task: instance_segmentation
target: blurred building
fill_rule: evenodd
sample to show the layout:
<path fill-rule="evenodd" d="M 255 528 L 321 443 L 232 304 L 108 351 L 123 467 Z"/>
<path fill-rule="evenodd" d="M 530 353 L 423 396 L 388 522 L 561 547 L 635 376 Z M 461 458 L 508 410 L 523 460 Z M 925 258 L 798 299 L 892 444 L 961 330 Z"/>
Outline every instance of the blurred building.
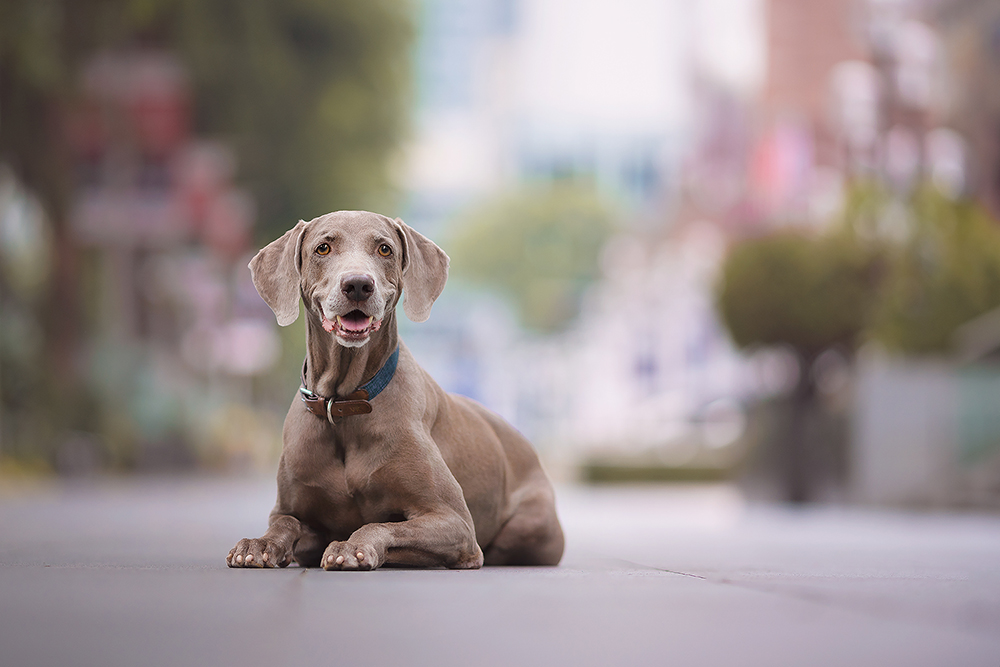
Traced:
<path fill-rule="evenodd" d="M 1000 5 L 990 0 L 949 0 L 931 4 L 925 14 L 940 36 L 948 79 L 950 102 L 946 114 L 960 134 L 968 154 L 968 191 L 987 204 L 995 216 L 1000 220 Z"/>
<path fill-rule="evenodd" d="M 421 3 L 421 36 L 418 51 L 416 136 L 404 159 L 402 182 L 410 194 L 409 218 L 425 229 L 475 197 L 529 181 L 579 177 L 593 180 L 608 197 L 625 201 L 638 210 L 656 205 L 671 192 L 681 145 L 685 108 L 684 3 L 631 0 L 623 2 L 548 0 L 521 3 L 510 0 L 426 0 Z"/>
<path fill-rule="evenodd" d="M 753 214 L 765 220 L 821 224 L 835 214 L 851 181 L 873 179 L 888 185 L 897 217 L 881 220 L 881 232 L 895 239 L 906 238 L 906 201 L 915 188 L 928 184 L 949 198 L 972 196 L 996 208 L 996 192 L 998 107 L 991 97 L 998 60 L 993 47 L 1000 24 L 996 3 L 900 0 L 786 2 L 771 0 L 769 7 L 770 76 L 760 105 L 767 123 L 750 168 Z M 858 360 L 851 413 L 849 478 L 844 480 L 853 499 L 865 502 L 920 505 L 995 504 L 1000 493 L 1000 432 L 995 394 L 997 371 L 987 357 L 968 354 L 931 360 L 893 358 L 869 351 Z M 995 335 L 995 321 L 986 317 L 964 328 Z"/>
<path fill-rule="evenodd" d="M 836 195 L 847 160 L 843 131 L 861 132 L 863 128 L 838 127 L 835 104 L 860 106 L 865 103 L 861 87 L 872 82 L 862 80 L 866 74 L 873 76 L 866 64 L 868 56 L 864 38 L 864 4 L 853 0 L 768 0 L 766 14 L 768 62 L 763 92 L 757 104 L 759 136 L 750 165 L 749 194 L 753 199 L 755 216 L 767 220 L 777 219 L 805 221 L 830 215 L 829 204 L 821 200 Z M 845 68 L 853 70 L 856 81 L 840 83 Z M 864 122 L 862 109 L 849 121 L 856 125 Z M 836 100 L 835 95 L 851 99 Z"/>
<path fill-rule="evenodd" d="M 972 191 L 989 200 L 989 193 L 965 180 L 970 162 L 990 162 L 988 112 L 968 113 L 969 101 L 992 89 L 982 77 L 990 76 L 987 29 L 973 41 L 979 52 L 961 67 L 964 74 L 954 77 L 959 36 L 953 49 L 934 27 L 949 17 L 952 32 L 960 34 L 961 16 L 981 16 L 961 3 L 900 0 L 770 0 L 765 4 L 767 56 L 766 72 L 759 96 L 741 106 L 709 86 L 696 90 L 695 101 L 710 124 L 688 159 L 690 175 L 685 218 L 718 209 L 713 184 L 721 181 L 728 210 L 720 216 L 728 228 L 739 233 L 777 224 L 822 225 L 836 216 L 850 183 L 867 179 L 884 180 L 902 197 L 926 178 L 951 198 Z M 967 126 L 974 121 L 985 141 L 970 161 Z M 730 165 L 721 170 L 710 168 L 719 152 L 720 137 L 728 137 Z M 742 158 L 742 170 L 731 166 Z M 724 178 L 705 177 L 704 171 Z"/>
<path fill-rule="evenodd" d="M 990 347 L 973 347 L 974 353 L 959 363 L 952 359 L 904 359 L 873 355 L 865 360 L 858 369 L 853 403 L 851 496 L 857 501 L 875 504 L 930 507 L 971 506 L 1000 508 L 1000 367 L 991 357 L 998 339 L 997 312 L 972 323 L 978 343 L 991 340 Z"/>
<path fill-rule="evenodd" d="M 697 3 L 629 0 L 625 2 L 546 0 L 532 2 L 428 0 L 422 4 L 422 34 L 419 48 L 417 134 L 407 156 L 404 181 L 411 195 L 407 220 L 432 235 L 456 208 L 475 199 L 525 184 L 570 180 L 592 184 L 619 213 L 622 233 L 605 252 L 604 279 L 592 289 L 579 322 L 563 335 L 541 339 L 525 335 L 502 304 L 447 290 L 430 323 L 406 330 L 410 345 L 445 387 L 475 396 L 506 416 L 548 450 L 579 458 L 597 450 L 639 453 L 669 449 L 667 456 L 691 461 L 709 440 L 717 448 L 735 441 L 743 416 L 733 398 L 743 391 L 745 368 L 716 320 L 712 304 L 712 277 L 726 240 L 713 228 L 720 220 L 701 217 L 668 232 L 680 196 L 682 163 L 699 134 L 725 133 L 732 117 L 748 120 L 746 101 L 760 83 L 763 67 L 759 3 L 701 0 Z M 718 137 L 716 161 L 743 170 L 751 126 L 737 128 L 735 153 L 728 135 Z M 732 103 L 709 128 L 691 91 L 698 84 Z M 706 181 L 708 199 L 718 198 L 718 184 Z"/>
<path fill-rule="evenodd" d="M 70 474 L 94 464 L 154 469 L 205 465 L 226 466 L 241 458 L 267 460 L 274 449 L 274 429 L 249 413 L 251 378 L 267 370 L 276 361 L 280 347 L 272 317 L 255 292 L 246 269 L 254 213 L 253 198 L 234 184 L 235 158 L 227 146 L 192 135 L 190 89 L 183 65 L 169 52 L 137 51 L 100 54 L 83 68 L 80 99 L 67 114 L 66 131 L 76 159 L 76 189 L 69 220 L 73 241 L 82 250 L 82 283 L 77 286 L 86 304 L 79 327 L 78 363 L 102 407 L 94 434 L 70 436 L 56 451 L 56 466 Z M 235 418 L 253 429 L 221 426 Z"/>
<path fill-rule="evenodd" d="M 575 179 L 592 183 L 619 210 L 623 226 L 604 251 L 601 280 L 591 288 L 578 321 L 565 333 L 543 339 L 524 334 L 502 303 L 449 287 L 429 324 L 405 331 L 417 353 L 445 387 L 475 396 L 509 418 L 552 455 L 577 462 L 587 457 L 616 457 L 663 465 L 725 467 L 744 454 L 737 444 L 747 427 L 746 407 L 788 389 L 791 369 L 778 352 L 747 358 L 734 350 L 714 312 L 715 275 L 729 242 L 788 225 L 820 229 L 836 219 L 853 183 L 873 179 L 885 182 L 900 201 L 927 180 L 950 198 L 972 192 L 991 202 L 999 145 L 992 80 L 996 74 L 996 3 L 904 0 L 793 0 L 661 2 L 425 0 L 420 48 L 417 132 L 400 174 L 410 194 L 408 220 L 434 237 L 453 212 L 470 201 L 529 182 Z M 855 424 L 876 426 L 854 431 L 856 465 L 849 480 L 840 466 L 833 483 L 859 490 L 868 483 L 892 486 L 879 433 L 908 414 L 880 397 L 895 380 L 867 360 L 859 368 L 859 391 L 852 405 L 840 381 L 831 401 L 842 418 L 852 409 Z M 982 410 L 963 399 L 953 405 L 976 425 Z M 936 442 L 965 442 L 964 435 Z"/>

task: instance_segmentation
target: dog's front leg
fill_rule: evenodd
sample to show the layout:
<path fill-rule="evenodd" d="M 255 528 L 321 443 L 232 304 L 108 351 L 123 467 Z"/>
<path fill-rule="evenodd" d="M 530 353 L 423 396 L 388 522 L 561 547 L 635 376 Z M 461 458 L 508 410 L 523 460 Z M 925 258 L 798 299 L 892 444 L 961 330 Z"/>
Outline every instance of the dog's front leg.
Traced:
<path fill-rule="evenodd" d="M 229 567 L 285 567 L 291 562 L 293 549 L 302 531 L 301 523 L 291 515 L 271 514 L 268 531 L 261 537 L 255 539 L 243 538 L 229 553 L 226 560 Z"/>
<path fill-rule="evenodd" d="M 476 540 L 471 520 L 449 510 L 417 516 L 401 522 L 367 524 L 353 533 L 347 541 L 330 543 L 323 555 L 321 565 L 327 570 L 369 570 L 387 564 L 428 567 L 445 567 L 457 569 L 477 569 L 483 565 L 483 554 Z"/>

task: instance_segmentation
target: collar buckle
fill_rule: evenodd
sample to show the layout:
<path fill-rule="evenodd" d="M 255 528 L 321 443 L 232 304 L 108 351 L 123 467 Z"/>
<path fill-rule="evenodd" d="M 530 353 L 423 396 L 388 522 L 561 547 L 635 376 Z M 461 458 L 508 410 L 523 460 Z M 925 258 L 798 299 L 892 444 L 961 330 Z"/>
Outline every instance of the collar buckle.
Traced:
<path fill-rule="evenodd" d="M 305 388 L 305 363 L 303 364 L 302 385 L 299 389 L 301 399 L 305 405 L 306 409 L 321 418 L 325 418 L 332 424 L 339 424 L 345 417 L 371 413 L 372 407 L 371 400 L 386 387 L 394 376 L 399 354 L 398 346 L 384 367 L 365 385 L 344 399 L 325 398 Z"/>
<path fill-rule="evenodd" d="M 343 400 L 328 399 L 326 403 L 326 417 L 331 424 L 338 424 L 344 417 L 362 414 L 367 414 L 372 412 L 372 404 L 364 397 L 358 396 L 361 392 L 356 392 L 353 396 Z M 352 398 L 356 395 L 359 398 Z"/>

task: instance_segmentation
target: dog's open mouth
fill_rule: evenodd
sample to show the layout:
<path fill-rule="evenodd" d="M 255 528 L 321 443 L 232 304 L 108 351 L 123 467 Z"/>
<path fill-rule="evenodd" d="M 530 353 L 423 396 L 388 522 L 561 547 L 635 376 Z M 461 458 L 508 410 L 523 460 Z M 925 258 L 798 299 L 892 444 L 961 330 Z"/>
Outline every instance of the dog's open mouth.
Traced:
<path fill-rule="evenodd" d="M 378 330 L 383 320 L 375 320 L 374 316 L 369 316 L 357 309 L 343 315 L 338 315 L 332 322 L 324 315 L 322 319 L 322 325 L 325 330 L 347 340 L 358 341 L 365 339 L 372 333 Z"/>

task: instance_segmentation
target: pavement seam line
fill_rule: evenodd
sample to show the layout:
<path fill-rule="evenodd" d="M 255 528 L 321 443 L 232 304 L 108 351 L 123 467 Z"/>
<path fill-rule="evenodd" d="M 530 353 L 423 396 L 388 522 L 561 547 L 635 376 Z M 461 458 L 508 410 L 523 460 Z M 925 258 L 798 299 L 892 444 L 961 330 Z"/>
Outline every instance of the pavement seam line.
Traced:
<path fill-rule="evenodd" d="M 624 559 L 617 559 L 621 562 L 637 568 L 662 572 L 701 580 L 710 581 L 707 577 L 700 575 L 658 567 L 645 565 Z"/>
<path fill-rule="evenodd" d="M 796 586 L 788 588 L 734 580 L 727 577 L 711 577 L 680 571 L 637 563 L 624 559 L 616 559 L 620 562 L 639 568 L 663 572 L 696 579 L 716 584 L 729 585 L 744 590 L 783 597 L 848 612 L 877 617 L 882 620 L 890 619 L 897 622 L 925 624 L 936 624 L 944 621 L 951 626 L 968 632 L 971 628 L 965 623 L 957 623 L 952 619 L 933 619 L 907 614 L 897 609 L 873 609 L 863 603 L 853 600 L 843 600 L 825 593 Z M 972 633 L 978 635 L 986 627 L 973 627 Z"/>
<path fill-rule="evenodd" d="M 820 592 L 796 586 L 787 588 L 734 580 L 727 577 L 716 578 L 635 563 L 622 559 L 623 562 L 639 567 L 698 579 L 715 584 L 728 585 L 744 590 L 772 595 L 814 604 L 829 608 L 875 617 L 881 620 L 891 620 L 902 623 L 929 624 L 936 626 L 942 622 L 948 623 L 953 629 L 959 629 L 977 635 L 988 628 L 978 624 L 971 629 L 966 623 L 958 623 L 951 619 L 934 619 L 908 614 L 897 609 L 873 609 L 863 603 L 853 600 L 845 600 Z"/>

